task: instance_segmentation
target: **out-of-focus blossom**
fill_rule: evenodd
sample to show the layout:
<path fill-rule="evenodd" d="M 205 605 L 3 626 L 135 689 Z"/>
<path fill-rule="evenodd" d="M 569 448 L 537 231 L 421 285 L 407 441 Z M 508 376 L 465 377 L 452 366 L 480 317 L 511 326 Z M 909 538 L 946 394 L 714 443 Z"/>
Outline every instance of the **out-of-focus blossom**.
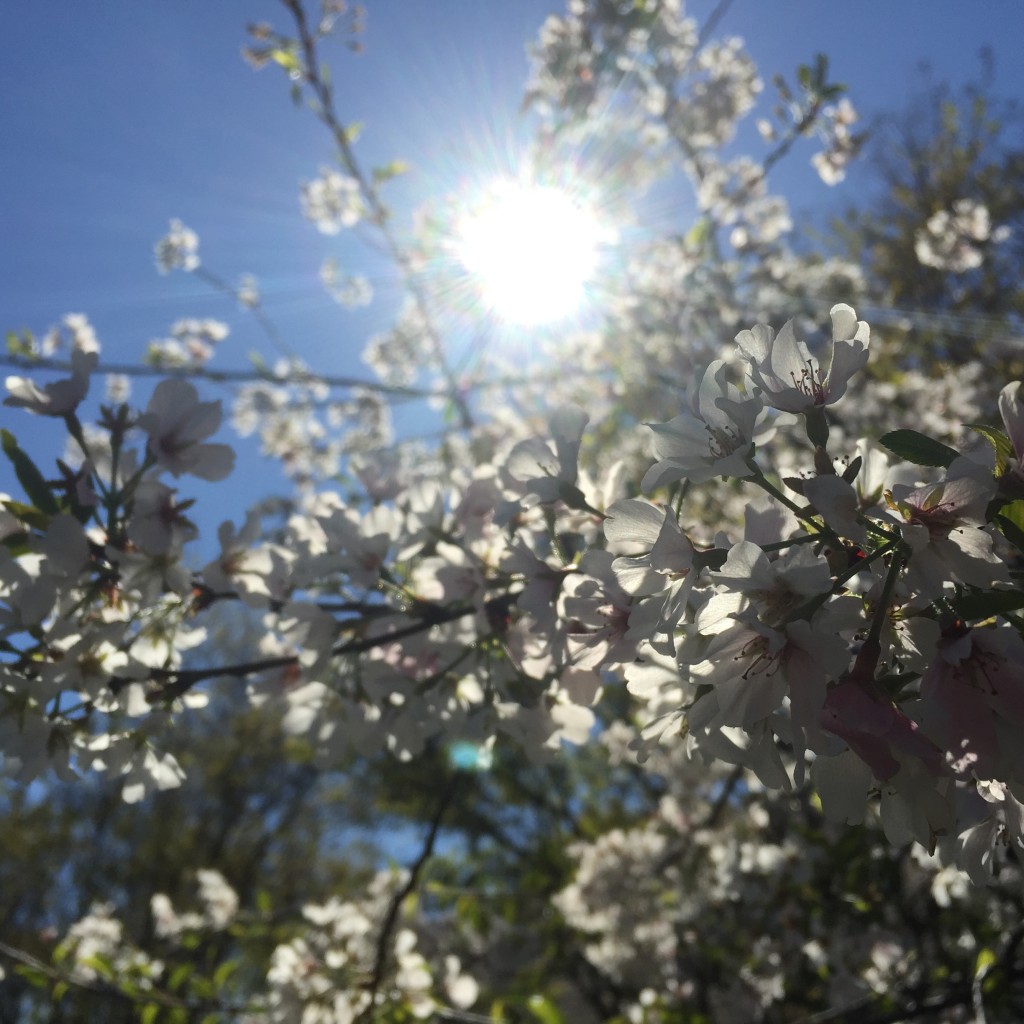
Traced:
<path fill-rule="evenodd" d="M 71 355 L 72 377 L 48 383 L 40 389 L 32 380 L 15 376 L 8 377 L 5 382 L 9 395 L 4 401 L 5 405 L 25 408 L 34 413 L 48 416 L 63 417 L 75 411 L 88 392 L 91 374 L 97 365 L 98 357 L 96 353 L 75 349 Z"/>
<path fill-rule="evenodd" d="M 163 274 L 178 268 L 187 271 L 192 271 L 199 267 L 200 263 L 198 252 L 199 240 L 197 234 L 177 219 L 171 219 L 169 232 L 156 243 L 155 256 L 158 270 Z"/>
<path fill-rule="evenodd" d="M 303 214 L 316 225 L 322 233 L 332 235 L 339 233 L 341 229 L 352 227 L 365 216 L 366 211 L 358 180 L 324 167 L 319 178 L 304 184 L 301 191 L 301 199 Z"/>
<path fill-rule="evenodd" d="M 144 414 L 139 418 L 138 425 L 148 435 L 150 452 L 160 465 L 176 476 L 188 473 L 213 481 L 222 479 L 232 471 L 235 454 L 228 445 L 202 443 L 221 426 L 221 405 L 220 401 L 200 402 L 193 384 L 179 379 L 167 379 L 158 384 Z"/>
<path fill-rule="evenodd" d="M 981 266 L 984 260 L 986 244 L 1002 242 L 1010 236 L 1010 229 L 1006 224 L 993 229 L 989 209 L 977 200 L 967 198 L 954 201 L 951 210 L 940 210 L 933 214 L 915 236 L 915 252 L 919 261 L 926 266 L 954 273 L 963 273 Z"/>

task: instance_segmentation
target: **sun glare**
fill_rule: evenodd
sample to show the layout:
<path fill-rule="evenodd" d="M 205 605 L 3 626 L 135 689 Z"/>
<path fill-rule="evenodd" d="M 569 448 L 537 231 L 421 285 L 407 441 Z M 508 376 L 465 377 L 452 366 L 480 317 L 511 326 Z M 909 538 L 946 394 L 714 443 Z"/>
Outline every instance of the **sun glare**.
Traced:
<path fill-rule="evenodd" d="M 555 322 L 577 311 L 585 298 L 586 287 L 596 268 L 601 246 L 608 238 L 596 215 L 566 191 L 556 187 L 504 181 L 494 187 L 483 202 L 464 218 L 459 227 L 456 253 L 460 262 L 475 279 L 484 304 L 503 320 L 525 326 Z"/>

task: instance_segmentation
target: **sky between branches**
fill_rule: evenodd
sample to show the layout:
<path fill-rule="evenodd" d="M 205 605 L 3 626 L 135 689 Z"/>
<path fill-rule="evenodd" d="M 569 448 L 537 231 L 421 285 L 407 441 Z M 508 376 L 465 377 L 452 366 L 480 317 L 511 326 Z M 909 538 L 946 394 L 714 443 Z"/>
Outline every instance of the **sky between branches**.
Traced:
<path fill-rule="evenodd" d="M 259 279 L 265 307 L 295 349 L 317 372 L 369 376 L 359 357 L 366 338 L 390 325 L 402 293 L 395 271 L 353 233 L 325 238 L 299 213 L 298 188 L 331 160 L 330 139 L 308 112 L 294 109 L 281 75 L 256 74 L 240 57 L 247 22 L 266 20 L 287 31 L 287 13 L 274 0 L 185 0 L 172 4 L 9 4 L 0 9 L 0 32 L 8 45 L 0 76 L 4 145 L 0 150 L 0 175 L 5 243 L 0 249 L 0 306 L 3 329 L 29 328 L 39 334 L 66 312 L 86 312 L 97 330 L 105 360 L 133 362 L 181 316 L 213 317 L 228 323 L 233 331 L 215 366 L 244 366 L 252 349 L 273 361 L 275 354 L 254 323 L 229 300 L 190 276 L 156 274 L 151 249 L 175 216 L 200 233 L 203 264 L 234 282 L 245 271 Z M 528 68 L 525 48 L 546 15 L 564 8 L 552 0 L 434 0 L 370 1 L 362 56 L 327 42 L 321 53 L 331 64 L 339 113 L 366 126 L 357 152 L 366 167 L 406 159 L 414 170 L 387 188 L 400 230 L 423 199 L 474 186 L 511 169 L 528 126 L 517 113 Z M 834 80 L 844 82 L 863 119 L 900 106 L 919 85 L 917 66 L 930 61 L 937 80 L 965 81 L 977 72 L 979 47 L 993 48 L 998 93 L 1020 95 L 1024 76 L 1016 51 L 1024 14 L 1015 4 L 827 4 L 735 0 L 715 35 L 741 35 L 765 79 L 827 51 Z M 822 186 L 802 150 L 772 173 L 772 187 L 789 197 L 793 211 L 821 212 L 852 200 L 866 179 L 857 170 L 837 190 Z M 324 293 L 317 274 L 325 256 L 372 278 L 377 298 L 366 309 L 344 312 Z M 0 408 L 0 424 L 23 436 L 42 428 L 15 410 Z M 716 5 L 703 0 L 688 7 L 702 21 Z"/>

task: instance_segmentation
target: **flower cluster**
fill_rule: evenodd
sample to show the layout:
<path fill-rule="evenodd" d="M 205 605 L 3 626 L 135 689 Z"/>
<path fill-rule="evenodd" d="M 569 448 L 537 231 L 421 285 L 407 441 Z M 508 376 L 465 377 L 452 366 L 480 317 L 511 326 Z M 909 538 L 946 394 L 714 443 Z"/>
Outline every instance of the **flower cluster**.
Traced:
<path fill-rule="evenodd" d="M 131 803 L 182 784 L 184 769 L 161 743 L 216 680 L 279 725 L 312 766 L 334 766 L 351 752 L 415 763 L 445 751 L 453 772 L 483 770 L 511 749 L 545 771 L 574 746 L 646 775 L 657 811 L 645 821 L 580 826 L 542 909 L 578 938 L 576 952 L 630 1022 L 672 1021 L 696 998 L 716 1020 L 767 1019 L 788 991 L 815 977 L 839 1004 L 910 978 L 914 936 L 884 912 L 855 935 L 816 924 L 802 936 L 784 924 L 803 891 L 826 889 L 827 858 L 772 820 L 772 793 L 789 794 L 807 818 L 877 826 L 892 847 L 917 844 L 901 865 L 934 908 L 968 907 L 973 889 L 997 877 L 1017 884 L 1024 837 L 1024 629 L 1019 574 L 1024 551 L 1024 399 L 1018 382 L 998 394 L 1004 430 L 977 422 L 996 406 L 990 378 L 978 364 L 940 385 L 912 366 L 898 380 L 864 382 L 872 332 L 847 303 L 834 305 L 825 338 L 815 335 L 820 294 L 860 299 L 865 275 L 840 259 L 805 260 L 788 248 L 789 206 L 768 191 L 767 170 L 803 134 L 824 140 L 814 166 L 833 184 L 859 149 L 855 112 L 818 64 L 761 134 L 778 149 L 764 161 L 722 153 L 763 88 L 739 40 L 705 41 L 678 0 L 631 4 L 571 0 L 566 15 L 547 19 L 535 52 L 529 99 L 541 114 L 545 159 L 556 162 L 561 147 L 600 155 L 637 193 L 670 171 L 692 185 L 697 222 L 630 247 L 601 325 L 537 343 L 554 370 L 487 381 L 486 398 L 467 399 L 432 310 L 447 297 L 436 221 L 403 253 L 374 192 L 388 174 L 363 175 L 349 152 L 301 190 L 303 213 L 326 236 L 357 225 L 382 236 L 409 291 L 391 327 L 368 339 L 362 358 L 377 380 L 323 379 L 292 356 L 237 389 L 230 420 L 298 485 L 289 497 L 231 513 L 208 538 L 209 511 L 188 492 L 190 478 L 217 485 L 230 478 L 236 454 L 220 437 L 221 403 L 200 396 L 198 378 L 228 329 L 216 319 L 181 318 L 149 351 L 153 368 L 196 371 L 197 384 L 172 374 L 134 405 L 117 385 L 95 415 L 88 399 L 99 347 L 87 319 L 74 313 L 40 342 L 16 338 L 6 404 L 66 428 L 68 449 L 51 470 L 2 432 L 14 493 L 0 495 L 0 771 L 21 781 L 101 771 Z M 197 910 L 157 893 L 148 920 L 168 956 L 254 928 L 270 956 L 238 1020 L 269 1022 L 472 1016 L 484 985 L 501 988 L 503 923 L 441 942 L 437 916 L 409 909 L 417 873 L 379 872 L 360 895 L 306 903 L 297 922 L 271 930 L 218 870 L 195 871 Z M 171 982 L 160 959 L 138 952 L 110 906 L 96 905 L 59 947 L 77 984 L 128 979 L 137 994 Z M 986 246 L 1007 237 L 978 203 L 961 199 L 918 229 L 919 261 L 955 274 L 979 267 Z M 197 271 L 267 326 L 255 281 L 230 288 L 200 266 L 197 235 L 176 220 L 155 249 L 159 270 Z M 295 41 L 256 25 L 259 62 L 280 64 L 298 86 L 318 84 L 308 31 Z M 441 431 L 410 439 L 392 426 L 390 399 L 430 398 Z M 256 635 L 243 657 L 228 661 L 214 645 L 215 610 L 234 606 Z M 370 283 L 327 259 L 320 282 L 346 308 L 370 302 Z M 64 377 L 39 384 L 32 369 L 65 346 L 71 351 Z M 710 994 L 722 964 L 701 962 L 712 938 L 740 966 Z M 740 913 L 765 922 L 751 948 L 734 950 Z M 732 815 L 736 829 L 725 842 L 710 839 L 717 814 Z M 723 911 L 703 935 L 701 894 Z M 326 124 L 337 130 L 325 85 L 315 99 Z M 747 313 L 794 315 L 778 331 Z M 782 878 L 781 909 L 765 896 L 767 880 Z M 959 945 L 981 964 L 984 952 L 970 936 Z M 320 5 L 326 27 L 341 10 L 333 0 Z M 916 429 L 879 430 L 906 414 Z M 499 365 L 483 353 L 476 382 Z"/>
<path fill-rule="evenodd" d="M 984 260 L 986 244 L 994 244 L 1007 240 L 1011 231 L 1005 224 L 993 229 L 989 211 L 986 206 L 973 199 L 958 199 L 952 205 L 952 210 L 940 210 L 933 214 L 918 231 L 915 240 L 915 252 L 920 262 L 929 267 L 960 274 L 981 266 Z"/>

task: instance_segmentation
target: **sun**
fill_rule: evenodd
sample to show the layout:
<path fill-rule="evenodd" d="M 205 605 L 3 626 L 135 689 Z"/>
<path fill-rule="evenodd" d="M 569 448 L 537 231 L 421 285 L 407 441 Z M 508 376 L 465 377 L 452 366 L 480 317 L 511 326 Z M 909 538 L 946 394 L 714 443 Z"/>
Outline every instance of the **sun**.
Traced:
<path fill-rule="evenodd" d="M 602 247 L 608 244 L 609 234 L 593 210 L 568 191 L 554 186 L 523 183 L 507 180 L 494 184 L 480 203 L 461 219 L 457 227 L 455 250 L 458 260 L 474 280 L 485 306 L 504 321 L 526 326 L 556 322 L 581 309 L 588 285 L 597 267 Z"/>

